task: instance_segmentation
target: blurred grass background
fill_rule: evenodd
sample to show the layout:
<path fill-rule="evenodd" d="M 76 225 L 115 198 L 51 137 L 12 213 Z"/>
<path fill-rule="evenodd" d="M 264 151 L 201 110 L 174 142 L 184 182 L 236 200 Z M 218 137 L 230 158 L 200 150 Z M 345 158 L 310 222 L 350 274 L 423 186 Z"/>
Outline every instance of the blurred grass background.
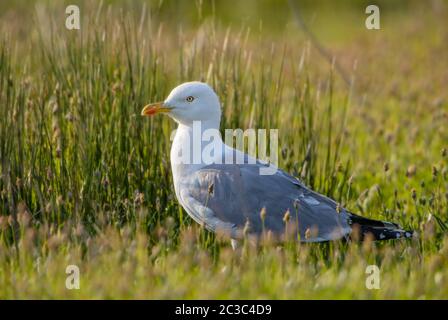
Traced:
<path fill-rule="evenodd" d="M 286 1 L 22 1 L 0 1 L 0 298 L 446 298 L 448 197 L 447 188 L 448 163 L 447 28 L 448 4 L 444 1 L 376 1 L 381 11 L 381 30 L 367 30 L 364 26 L 366 1 L 298 1 L 295 8 L 312 34 L 305 32 L 293 15 L 293 7 Z M 280 166 L 315 189 L 334 198 L 349 209 L 369 217 L 394 221 L 420 233 L 414 241 L 309 245 L 261 243 L 255 246 L 249 243 L 233 253 L 226 242 L 195 226 L 174 198 L 169 160 L 170 136 L 175 124 L 167 118 L 142 119 L 138 114 L 145 103 L 162 100 L 178 83 L 193 80 L 208 81 L 220 96 L 224 112 L 222 128 L 280 128 Z M 65 29 L 65 6 L 77 3 L 81 11 L 81 31 Z M 378 263 L 381 270 L 381 290 L 367 290 L 365 286 L 365 266 Z M 65 289 L 65 267 L 73 263 L 81 268 L 81 291 Z M 315 37 L 331 58 L 321 55 L 310 37 Z"/>

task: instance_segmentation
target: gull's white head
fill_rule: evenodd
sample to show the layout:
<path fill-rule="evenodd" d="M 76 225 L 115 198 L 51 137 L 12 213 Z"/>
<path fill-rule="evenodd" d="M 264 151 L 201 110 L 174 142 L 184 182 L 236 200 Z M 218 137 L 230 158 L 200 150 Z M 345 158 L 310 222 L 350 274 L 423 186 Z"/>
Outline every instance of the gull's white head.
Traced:
<path fill-rule="evenodd" d="M 144 116 L 150 116 L 159 113 L 166 113 L 175 120 L 180 123 L 186 125 L 192 125 L 193 121 L 211 122 L 213 124 L 219 126 L 221 111 L 219 99 L 217 95 L 211 87 L 205 83 L 194 81 L 196 82 L 187 82 L 180 85 L 173 89 L 166 99 L 162 102 L 150 104 L 144 107 L 141 113 Z"/>

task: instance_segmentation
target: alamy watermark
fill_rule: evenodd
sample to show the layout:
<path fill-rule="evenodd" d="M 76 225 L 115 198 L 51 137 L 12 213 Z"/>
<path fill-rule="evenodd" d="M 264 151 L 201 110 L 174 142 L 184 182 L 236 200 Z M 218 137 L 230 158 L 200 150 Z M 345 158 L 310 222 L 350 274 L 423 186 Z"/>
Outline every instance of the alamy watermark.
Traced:
<path fill-rule="evenodd" d="M 68 265 L 66 268 L 65 273 L 68 275 L 65 282 L 65 285 L 68 290 L 75 290 L 73 289 L 79 290 L 80 288 L 80 270 L 78 266 L 76 265 Z"/>
<path fill-rule="evenodd" d="M 367 265 L 365 272 L 368 276 L 366 278 L 365 284 L 366 288 L 370 290 L 375 289 L 380 289 L 380 270 L 378 266 L 376 265 L 369 265 L 368 267 Z"/>
<path fill-rule="evenodd" d="M 68 7 L 67 5 L 65 12 L 68 16 L 66 18 L 65 25 L 68 30 L 80 30 L 80 10 L 78 6 L 76 5 L 69 5 Z"/>
<path fill-rule="evenodd" d="M 183 136 L 182 143 L 175 145 L 174 150 L 171 155 L 172 164 L 200 164 L 204 165 L 219 164 L 255 164 L 260 163 L 259 172 L 260 175 L 272 175 L 276 173 L 278 168 L 278 129 L 247 129 L 243 131 L 242 129 L 225 129 L 224 145 L 222 142 L 220 130 L 213 128 L 202 129 L 201 121 L 193 121 L 192 130 L 183 132 Z M 171 140 L 175 139 L 175 130 L 171 136 Z M 235 150 L 228 147 L 232 147 L 236 146 Z M 247 148 L 247 155 L 245 152 Z"/>
<path fill-rule="evenodd" d="M 370 30 L 374 29 L 379 30 L 380 28 L 380 10 L 378 6 L 376 5 L 370 5 L 366 7 L 365 13 L 370 15 L 365 19 L 365 24 L 366 28 Z"/>

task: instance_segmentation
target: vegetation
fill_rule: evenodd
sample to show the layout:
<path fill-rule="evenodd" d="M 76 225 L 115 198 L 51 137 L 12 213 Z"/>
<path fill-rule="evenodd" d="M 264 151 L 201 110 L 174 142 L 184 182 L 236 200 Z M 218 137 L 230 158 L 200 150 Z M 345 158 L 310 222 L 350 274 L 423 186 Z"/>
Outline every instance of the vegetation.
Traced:
<path fill-rule="evenodd" d="M 448 297 L 448 163 L 447 28 L 448 6 L 443 2 L 381 1 L 381 31 L 367 30 L 364 25 L 366 2 L 300 2 L 301 16 L 320 44 L 335 57 L 333 61 L 321 54 L 293 16 L 287 2 L 268 1 L 231 4 L 226 1 L 194 2 L 75 1 L 81 9 L 81 31 L 65 29 L 65 6 L 72 3 L 42 1 L 1 2 L 0 8 L 0 298 L 226 298 L 335 299 L 366 298 L 420 299 Z M 167 116 L 149 119 L 138 116 L 143 104 L 163 99 L 176 84 L 192 80 L 204 80 L 213 86 L 221 98 L 223 110 L 222 128 L 279 128 L 280 166 L 318 191 L 331 196 L 347 208 L 368 217 L 393 221 L 419 233 L 413 240 L 383 242 L 302 244 L 292 241 L 274 245 L 267 236 L 259 243 L 247 240 L 239 250 L 232 251 L 228 240 L 218 238 L 195 224 L 181 208 L 174 195 L 169 158 L 170 136 L 175 125 Z M 380 267 L 381 289 L 366 289 L 366 266 L 374 264 Z M 66 266 L 77 265 L 80 269 L 80 290 L 66 289 Z"/>

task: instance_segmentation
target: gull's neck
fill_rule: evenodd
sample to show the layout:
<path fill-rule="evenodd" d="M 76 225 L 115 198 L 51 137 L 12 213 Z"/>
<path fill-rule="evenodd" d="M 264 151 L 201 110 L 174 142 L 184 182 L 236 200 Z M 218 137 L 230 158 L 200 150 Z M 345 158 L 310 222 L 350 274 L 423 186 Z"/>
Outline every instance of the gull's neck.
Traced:
<path fill-rule="evenodd" d="M 203 133 L 209 129 L 217 130 L 214 132 L 219 132 L 219 120 L 209 120 L 205 121 L 197 121 L 194 123 L 179 123 L 172 145 L 170 156 L 174 182 L 175 184 L 186 175 L 195 171 L 211 163 L 206 163 L 201 155 L 205 147 L 211 143 L 210 141 L 202 141 Z M 218 158 L 222 157 L 223 144 L 221 137 L 216 137 L 216 139 L 212 138 L 211 140 L 214 144 L 215 150 L 214 158 Z M 190 155 L 183 157 L 183 151 L 188 153 Z M 187 161 L 179 161 L 179 155 L 182 155 L 181 158 Z"/>

